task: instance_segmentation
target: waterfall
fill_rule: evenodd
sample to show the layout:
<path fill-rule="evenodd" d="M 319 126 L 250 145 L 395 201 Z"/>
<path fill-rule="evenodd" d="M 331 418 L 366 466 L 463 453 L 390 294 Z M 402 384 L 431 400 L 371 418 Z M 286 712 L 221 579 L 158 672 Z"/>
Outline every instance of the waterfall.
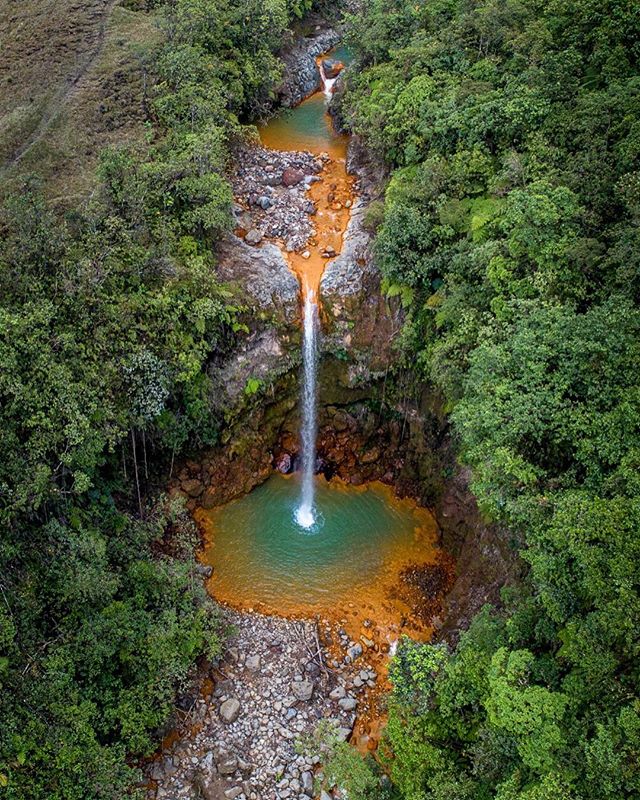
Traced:
<path fill-rule="evenodd" d="M 313 291 L 309 290 L 305 299 L 304 310 L 303 372 L 301 441 L 302 447 L 302 485 L 300 502 L 295 515 L 297 523 L 305 529 L 311 528 L 315 522 L 314 493 L 314 477 L 316 457 L 317 411 L 317 375 L 318 349 L 317 340 L 319 331 L 318 310 Z"/>
<path fill-rule="evenodd" d="M 319 61 L 318 65 L 322 83 L 322 87 L 324 95 L 328 102 L 330 101 L 332 96 L 337 77 L 333 78 L 327 78 L 325 72 L 324 67 L 322 61 Z"/>

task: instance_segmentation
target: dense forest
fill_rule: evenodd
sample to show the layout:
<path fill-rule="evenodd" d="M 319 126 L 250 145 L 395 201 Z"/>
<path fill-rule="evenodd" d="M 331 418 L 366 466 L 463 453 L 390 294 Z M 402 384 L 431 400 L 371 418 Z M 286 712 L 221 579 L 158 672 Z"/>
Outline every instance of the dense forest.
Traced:
<path fill-rule="evenodd" d="M 434 384 L 446 399 L 462 459 L 473 468 L 473 489 L 485 514 L 508 529 L 530 570 L 525 585 L 505 595 L 503 611 L 484 610 L 451 654 L 444 645 L 416 646 L 406 641 L 393 668 L 395 684 L 388 735 L 389 768 L 394 785 L 402 798 L 616 800 L 640 795 L 639 601 L 640 317 L 640 8 L 634 2 L 536 2 L 441 0 L 421 2 L 372 2 L 350 20 L 350 41 L 359 58 L 341 102 L 344 121 L 392 171 L 382 207 L 369 210 L 377 229 L 376 254 L 390 294 L 401 296 L 409 314 L 400 345 L 408 364 L 417 364 L 416 379 Z"/>
<path fill-rule="evenodd" d="M 21 191 L 7 198 L 2 206 L 0 257 L 0 523 L 0 682 L 0 796 L 28 800 L 121 798 L 139 774 L 124 757 L 149 754 L 197 657 L 217 655 L 221 633 L 214 606 L 194 572 L 195 526 L 183 509 L 154 490 L 168 478 L 175 455 L 216 442 L 220 421 L 209 414 L 207 364 L 232 344 L 239 327 L 227 294 L 215 279 L 210 244 L 231 225 L 231 189 L 223 176 L 233 142 L 246 135 L 242 123 L 265 111 L 283 67 L 274 54 L 289 23 L 309 9 L 304 3 L 256 2 L 234 7 L 216 0 L 150 3 L 166 41 L 153 55 L 147 146 L 102 153 L 99 188 L 85 206 L 61 211 L 47 206 L 36 176 L 26 176 Z"/>
<path fill-rule="evenodd" d="M 456 645 L 402 643 L 393 664 L 387 733 L 380 765 L 339 750 L 331 767 L 353 800 L 612 800 L 640 797 L 640 599 L 637 592 L 640 536 L 640 7 L 632 0 L 368 0 L 346 16 L 345 35 L 355 57 L 339 94 L 339 116 L 389 176 L 383 196 L 367 210 L 386 294 L 400 298 L 407 318 L 397 342 L 399 368 L 444 398 L 460 460 L 472 468 L 474 492 L 485 518 L 501 525 L 527 566 L 525 582 L 505 591 L 500 609 L 486 607 Z M 216 443 L 224 420 L 211 415 L 209 366 L 242 336 L 241 310 L 216 278 L 211 246 L 232 224 L 232 193 L 225 176 L 234 145 L 253 136 L 249 123 L 269 113 L 283 66 L 277 55 L 287 29 L 311 9 L 311 0 L 170 0 L 138 4 L 156 17 L 164 39 L 151 58 L 146 143 L 102 152 L 98 188 L 82 206 L 60 209 L 46 203 L 37 175 L 26 175 L 21 190 L 4 199 L 0 216 L 0 796 L 12 800 L 114 800 L 134 795 L 140 757 L 149 755 L 198 659 L 217 657 L 225 634 L 193 561 L 197 530 L 182 505 L 161 493 L 179 456 Z"/>

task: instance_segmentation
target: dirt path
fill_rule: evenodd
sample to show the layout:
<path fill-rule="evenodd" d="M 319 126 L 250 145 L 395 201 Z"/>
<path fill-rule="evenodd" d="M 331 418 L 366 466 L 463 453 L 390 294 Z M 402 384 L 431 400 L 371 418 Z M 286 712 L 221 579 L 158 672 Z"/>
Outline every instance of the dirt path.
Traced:
<path fill-rule="evenodd" d="M 45 136 L 51 125 L 61 112 L 66 104 L 72 99 L 82 86 L 83 80 L 102 53 L 105 44 L 107 27 L 114 9 L 121 0 L 105 0 L 100 22 L 98 27 L 96 40 L 87 57 L 76 71 L 65 80 L 63 84 L 49 101 L 44 110 L 39 124 L 23 143 L 6 161 L 0 169 L 0 174 L 5 174 L 18 164 L 27 153 Z"/>

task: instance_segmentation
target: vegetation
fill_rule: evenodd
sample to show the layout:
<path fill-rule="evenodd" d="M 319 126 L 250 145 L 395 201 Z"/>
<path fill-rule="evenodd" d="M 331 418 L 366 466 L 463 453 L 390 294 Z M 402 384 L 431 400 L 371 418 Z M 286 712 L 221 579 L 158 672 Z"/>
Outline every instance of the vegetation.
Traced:
<path fill-rule="evenodd" d="M 135 758 L 151 752 L 171 712 L 176 691 L 185 688 L 197 657 L 216 657 L 221 633 L 215 611 L 195 573 L 193 529 L 184 512 L 165 499 L 151 501 L 159 468 L 165 483 L 180 452 L 216 442 L 221 420 L 212 414 L 210 364 L 226 352 L 240 329 L 229 296 L 216 280 L 211 245 L 231 223 L 231 190 L 224 177 L 231 144 L 244 134 L 243 122 L 265 112 L 281 68 L 274 53 L 289 22 L 309 9 L 307 1 L 256 0 L 232 5 L 220 0 L 129 3 L 126 15 L 154 13 L 162 20 L 162 44 L 148 60 L 147 141 L 105 151 L 100 158 L 99 186 L 89 203 L 60 214 L 45 203 L 38 179 L 24 176 L 19 191 L 8 197 L 0 213 L 0 444 L 3 455 L 0 473 L 0 796 L 16 800 L 86 800 L 124 797 L 136 782 Z"/>
<path fill-rule="evenodd" d="M 636 3 L 549 0 L 522 3 L 515 0 L 373 0 L 349 25 L 359 65 L 351 71 L 341 110 L 349 125 L 391 169 L 383 216 L 377 231 L 376 252 L 390 294 L 401 294 L 410 315 L 400 345 L 418 380 L 431 381 L 446 397 L 463 459 L 473 468 L 473 489 L 485 514 L 511 530 L 531 571 L 525 586 L 507 596 L 502 611 L 484 610 L 451 654 L 443 645 L 402 647 L 393 669 L 394 689 L 388 734 L 389 766 L 397 794 L 405 799 L 610 800 L 640 796 L 640 715 L 638 558 L 640 554 L 640 383 L 640 235 L 640 17 Z"/>
<path fill-rule="evenodd" d="M 640 556 L 640 69 L 640 12 L 632 0 L 386 0 L 373 0 L 349 19 L 350 43 L 357 56 L 342 101 L 342 117 L 390 170 L 383 209 L 378 203 L 367 216 L 388 295 L 400 297 L 409 316 L 399 344 L 418 381 L 430 381 L 445 396 L 462 456 L 473 469 L 473 487 L 483 512 L 509 530 L 530 570 L 524 585 L 505 591 L 503 608 L 483 610 L 452 652 L 444 645 L 401 644 L 391 672 L 394 685 L 384 757 L 391 785 L 379 777 L 379 769 L 333 738 L 326 779 L 356 797 L 422 800 L 616 800 L 640 796 L 640 712 L 638 563 Z M 186 688 L 197 658 L 217 656 L 222 630 L 192 563 L 194 530 L 183 510 L 156 492 L 181 452 L 217 441 L 221 420 L 212 415 L 210 371 L 238 335 L 237 310 L 216 278 L 211 244 L 231 225 L 231 191 L 224 177 L 232 144 L 247 135 L 245 124 L 268 111 L 282 67 L 275 55 L 287 26 L 310 10 L 311 0 L 130 0 L 120 10 L 122 26 L 143 15 L 144 101 L 145 141 L 103 151 L 92 200 L 61 215 L 45 202 L 38 178 L 26 177 L 0 210 L 0 695 L 0 796 L 16 800 L 114 800 L 135 794 L 135 758 L 151 752 L 179 690 Z M 46 118 L 56 119 L 71 63 L 79 80 L 101 56 L 100 36 L 89 54 L 79 33 L 59 69 L 28 104 L 26 81 L 2 81 L 11 117 L 0 146 L 15 170 L 25 145 L 46 154 Z M 91 27 L 98 4 L 90 3 L 83 26 Z M 256 394 L 260 382 L 250 377 L 244 393 Z"/>

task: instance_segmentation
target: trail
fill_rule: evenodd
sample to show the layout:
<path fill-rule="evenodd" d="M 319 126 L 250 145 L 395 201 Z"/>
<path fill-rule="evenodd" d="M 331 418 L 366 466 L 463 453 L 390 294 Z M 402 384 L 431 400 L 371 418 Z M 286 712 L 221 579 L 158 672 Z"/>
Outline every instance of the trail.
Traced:
<path fill-rule="evenodd" d="M 0 169 L 0 175 L 4 175 L 17 165 L 28 152 L 43 139 L 52 124 L 57 118 L 65 106 L 81 88 L 86 75 L 102 54 L 105 44 L 107 27 L 114 9 L 121 0 L 107 0 L 104 4 L 101 21 L 98 28 L 96 41 L 88 56 L 77 71 L 66 79 L 64 83 L 47 104 L 37 127 L 27 138 L 23 144 L 14 152 Z"/>

